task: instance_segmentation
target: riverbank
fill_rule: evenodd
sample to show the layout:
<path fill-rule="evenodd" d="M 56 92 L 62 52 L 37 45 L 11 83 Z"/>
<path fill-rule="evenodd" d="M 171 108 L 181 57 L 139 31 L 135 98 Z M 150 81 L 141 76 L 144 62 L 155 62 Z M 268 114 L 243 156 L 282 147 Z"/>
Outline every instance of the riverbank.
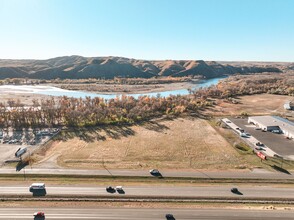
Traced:
<path fill-rule="evenodd" d="M 69 90 L 89 92 L 97 93 L 110 94 L 133 94 L 152 93 L 178 90 L 187 89 L 185 90 L 192 89 L 200 81 L 198 80 L 191 80 L 193 81 L 186 82 L 166 83 L 150 85 L 140 85 L 118 84 L 112 84 L 92 83 L 82 84 L 78 83 L 62 84 L 49 84 L 47 85 L 57 87 L 59 88 Z"/>

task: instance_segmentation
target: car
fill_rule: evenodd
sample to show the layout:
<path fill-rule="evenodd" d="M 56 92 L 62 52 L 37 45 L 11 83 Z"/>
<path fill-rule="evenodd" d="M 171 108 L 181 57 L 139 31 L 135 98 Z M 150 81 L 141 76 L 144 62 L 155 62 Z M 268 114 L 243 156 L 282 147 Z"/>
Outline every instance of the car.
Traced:
<path fill-rule="evenodd" d="M 159 170 L 157 169 L 153 169 L 149 170 L 149 173 L 153 175 L 157 175 L 160 174 Z"/>
<path fill-rule="evenodd" d="M 166 214 L 165 216 L 167 220 L 175 220 L 174 216 L 171 214 Z"/>
<path fill-rule="evenodd" d="M 226 121 L 226 123 L 231 123 L 231 121 Z"/>
<path fill-rule="evenodd" d="M 122 186 L 116 186 L 115 189 L 118 194 L 125 194 L 125 192 Z"/>
<path fill-rule="evenodd" d="M 107 188 L 106 186 L 106 191 L 112 193 L 116 191 L 114 187 L 110 186 L 108 186 Z"/>
<path fill-rule="evenodd" d="M 34 190 L 45 190 L 46 188 L 45 187 L 45 183 L 32 183 L 29 188 L 29 190 L 30 192 Z"/>
<path fill-rule="evenodd" d="M 243 137 L 248 137 L 247 134 L 242 132 L 241 134 L 240 132 L 240 136 Z"/>
<path fill-rule="evenodd" d="M 264 144 L 260 142 L 258 142 L 254 145 L 259 146 L 264 146 Z"/>
<path fill-rule="evenodd" d="M 119 192 L 120 191 L 124 191 L 122 186 L 117 186 L 116 185 L 115 190 Z"/>
<path fill-rule="evenodd" d="M 255 147 L 255 150 L 264 150 L 264 148 L 260 147 Z"/>
<path fill-rule="evenodd" d="M 236 188 L 231 188 L 231 192 L 234 193 L 238 193 L 240 191 Z"/>
<path fill-rule="evenodd" d="M 45 219 L 45 213 L 43 212 L 36 212 L 33 214 L 34 218 L 35 219 Z"/>

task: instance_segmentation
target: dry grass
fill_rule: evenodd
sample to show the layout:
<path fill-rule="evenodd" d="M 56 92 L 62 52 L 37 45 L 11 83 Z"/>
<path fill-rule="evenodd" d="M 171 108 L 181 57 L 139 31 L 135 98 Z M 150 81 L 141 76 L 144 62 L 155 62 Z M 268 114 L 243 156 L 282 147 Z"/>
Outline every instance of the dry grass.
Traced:
<path fill-rule="evenodd" d="M 63 133 L 62 140 L 58 140 L 51 142 L 50 146 L 45 155 L 43 161 L 40 165 L 46 167 L 46 163 L 52 163 L 52 158 L 57 159 L 59 165 L 64 167 L 79 168 L 102 168 L 135 169 L 160 168 L 169 169 L 234 169 L 240 166 L 250 167 L 240 154 L 220 135 L 216 131 L 207 121 L 201 119 L 187 118 L 180 118 L 173 120 L 159 120 L 139 125 L 128 127 L 106 127 L 89 130 Z"/>
<path fill-rule="evenodd" d="M 217 106 L 213 107 L 214 108 L 206 112 L 215 115 L 239 115 L 243 112 L 247 112 L 249 115 L 253 115 L 276 114 L 291 114 L 291 112 L 284 110 L 283 106 L 286 101 L 293 100 L 294 102 L 294 98 L 290 96 L 277 95 L 265 94 L 258 94 L 260 95 L 241 96 L 238 100 L 241 104 L 234 104 L 226 102 L 222 100 L 217 100 Z"/>

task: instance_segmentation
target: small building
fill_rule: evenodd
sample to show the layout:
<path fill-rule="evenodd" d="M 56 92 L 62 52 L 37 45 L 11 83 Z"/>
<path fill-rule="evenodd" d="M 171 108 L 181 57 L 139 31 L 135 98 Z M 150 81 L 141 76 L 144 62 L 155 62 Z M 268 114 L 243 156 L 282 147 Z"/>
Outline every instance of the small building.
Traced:
<path fill-rule="evenodd" d="M 287 110 L 294 110 L 294 107 L 291 101 L 289 101 L 284 104 L 284 109 Z"/>
<path fill-rule="evenodd" d="M 272 131 L 276 133 L 279 133 L 275 131 L 279 131 L 282 133 L 287 137 L 292 138 L 294 138 L 294 123 L 288 120 L 278 116 L 256 116 L 252 117 L 249 117 L 247 122 L 255 125 L 263 130 L 268 131 Z"/>

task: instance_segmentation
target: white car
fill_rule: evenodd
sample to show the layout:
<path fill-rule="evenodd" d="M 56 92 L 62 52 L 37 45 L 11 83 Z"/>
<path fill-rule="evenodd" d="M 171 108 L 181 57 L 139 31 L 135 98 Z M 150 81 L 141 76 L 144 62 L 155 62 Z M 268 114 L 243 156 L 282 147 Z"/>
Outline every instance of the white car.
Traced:
<path fill-rule="evenodd" d="M 115 187 L 116 191 L 123 191 L 123 187 L 121 186 L 117 186 Z"/>

